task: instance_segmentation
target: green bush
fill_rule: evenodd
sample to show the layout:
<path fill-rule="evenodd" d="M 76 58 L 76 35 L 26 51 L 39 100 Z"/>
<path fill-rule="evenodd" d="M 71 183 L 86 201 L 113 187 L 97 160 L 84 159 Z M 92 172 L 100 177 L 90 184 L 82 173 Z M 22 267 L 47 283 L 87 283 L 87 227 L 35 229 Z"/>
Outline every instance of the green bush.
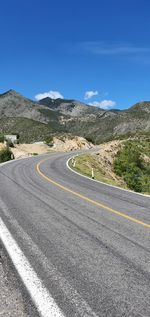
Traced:
<path fill-rule="evenodd" d="M 46 140 L 44 140 L 47 145 L 52 146 L 53 144 L 53 137 L 51 136 L 49 136 L 44 139 Z"/>
<path fill-rule="evenodd" d="M 11 160 L 13 155 L 9 148 L 5 148 L 1 150 L 0 151 L 0 163 L 5 162 Z"/>
<path fill-rule="evenodd" d="M 95 138 L 91 135 L 92 136 L 87 135 L 89 136 L 85 136 L 86 140 L 91 143 L 95 144 Z"/>
<path fill-rule="evenodd" d="M 7 147 L 12 147 L 13 149 L 14 145 L 12 141 L 10 140 L 12 139 L 7 139 L 6 143 L 7 145 Z"/>
<path fill-rule="evenodd" d="M 145 148 L 145 144 L 140 144 L 140 142 L 132 141 L 127 141 L 122 149 L 118 152 L 113 164 L 115 173 L 119 176 L 122 177 L 130 189 L 134 190 L 138 192 L 150 192 L 150 167 L 144 161 L 142 156 L 143 152 L 141 151 Z"/>
<path fill-rule="evenodd" d="M 0 133 L 0 143 L 4 143 L 4 138 L 5 140 L 4 135 L 4 134 Z"/>

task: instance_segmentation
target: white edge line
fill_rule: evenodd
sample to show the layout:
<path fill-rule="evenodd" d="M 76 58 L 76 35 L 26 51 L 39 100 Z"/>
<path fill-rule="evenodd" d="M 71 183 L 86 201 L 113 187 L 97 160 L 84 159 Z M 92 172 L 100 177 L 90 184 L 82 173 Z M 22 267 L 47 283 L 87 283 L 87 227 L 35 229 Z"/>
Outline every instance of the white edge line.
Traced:
<path fill-rule="evenodd" d="M 23 283 L 31 297 L 31 298 L 41 317 L 64 317 L 59 308 L 37 275 L 33 269 L 25 256 L 11 235 L 0 217 L 0 237 L 6 250 L 14 265 Z M 32 158 L 30 156 L 25 158 L 21 158 L 8 161 L 0 164 L 0 167 L 15 162 L 19 160 L 24 160 Z"/>
<path fill-rule="evenodd" d="M 88 304 L 81 296 L 65 278 L 54 266 L 46 257 L 38 247 L 33 241 L 31 238 L 18 223 L 16 219 L 14 220 L 9 210 L 0 197 L 0 204 L 2 207 L 4 214 L 12 225 L 15 230 L 17 231 L 18 237 L 21 237 L 25 242 L 26 240 L 26 245 L 39 260 L 39 262 L 42 268 L 49 272 L 50 276 L 52 277 L 52 281 L 57 281 L 59 289 L 62 289 L 64 294 L 69 302 L 74 306 L 76 310 L 79 315 L 79 316 L 83 316 L 98 317 L 92 310 L 90 306 Z"/>
<path fill-rule="evenodd" d="M 1 218 L 0 219 L 0 237 L 15 267 L 27 290 L 30 295 L 32 300 L 38 311 L 41 317 L 64 317 L 64 316 L 52 297 L 41 281 L 38 277 L 36 273 L 33 269 L 25 256 L 7 228 Z"/>
<path fill-rule="evenodd" d="M 80 155 L 84 155 L 82 154 L 76 154 L 78 155 L 74 155 L 69 158 L 66 163 L 67 168 L 76 174 L 85 178 L 91 181 L 99 183 L 109 187 L 118 189 L 124 191 L 128 192 L 132 194 L 143 196 L 149 198 L 150 198 L 150 195 L 148 195 L 140 193 L 135 192 L 131 190 L 125 189 L 122 188 L 117 186 L 108 184 L 101 181 L 96 180 L 82 174 L 76 171 L 69 166 L 69 162 L 71 159 Z"/>

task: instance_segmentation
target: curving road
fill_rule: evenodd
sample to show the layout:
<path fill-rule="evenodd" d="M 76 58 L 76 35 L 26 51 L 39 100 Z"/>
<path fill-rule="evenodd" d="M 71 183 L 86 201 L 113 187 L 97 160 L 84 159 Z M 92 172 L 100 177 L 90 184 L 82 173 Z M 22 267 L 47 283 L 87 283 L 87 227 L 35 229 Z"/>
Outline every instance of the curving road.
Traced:
<path fill-rule="evenodd" d="M 30 264 L 35 273 L 60 310 L 54 314 L 50 313 L 41 316 L 64 316 L 69 317 L 73 316 L 132 317 L 150 317 L 150 198 L 102 184 L 89 180 L 70 171 L 66 165 L 66 161 L 72 154 L 57 154 L 47 156 L 37 157 L 15 161 L 0 167 L 0 217 Z"/>

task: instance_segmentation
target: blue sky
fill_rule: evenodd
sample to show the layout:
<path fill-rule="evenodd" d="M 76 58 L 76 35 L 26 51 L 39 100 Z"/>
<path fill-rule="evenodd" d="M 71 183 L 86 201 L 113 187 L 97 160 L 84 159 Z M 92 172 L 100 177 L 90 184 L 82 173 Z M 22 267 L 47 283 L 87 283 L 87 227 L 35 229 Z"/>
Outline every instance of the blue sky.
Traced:
<path fill-rule="evenodd" d="M 14 89 L 26 96 L 33 99 L 37 95 L 46 93 L 51 96 L 58 97 L 59 95 L 65 98 L 77 99 L 85 102 L 105 108 L 127 108 L 137 102 L 143 100 L 150 100 L 150 20 L 149 16 L 150 8 L 150 0 L 144 0 L 48 0 L 2 0 L 0 11 L 0 37 L 1 41 L 0 54 L 0 93 L 10 89 Z"/>

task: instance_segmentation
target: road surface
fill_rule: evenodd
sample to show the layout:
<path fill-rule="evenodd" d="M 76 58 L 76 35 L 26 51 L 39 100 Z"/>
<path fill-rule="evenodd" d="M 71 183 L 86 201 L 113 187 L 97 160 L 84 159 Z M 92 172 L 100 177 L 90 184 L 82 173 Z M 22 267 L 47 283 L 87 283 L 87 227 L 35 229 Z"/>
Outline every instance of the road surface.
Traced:
<path fill-rule="evenodd" d="M 19 256 L 22 256 L 22 260 L 27 270 L 20 269 L 21 274 L 28 274 L 28 267 L 32 271 L 33 279 L 26 278 L 30 294 L 41 316 L 52 316 L 117 317 L 125 316 L 130 317 L 150 317 L 150 197 L 136 194 L 92 181 L 74 173 L 67 168 L 66 163 L 71 154 L 59 153 L 15 161 L 0 167 L 0 217 L 7 228 L 3 228 L 3 238 L 7 240 L 6 244 L 11 253 L 13 246 L 12 256 L 16 256 L 15 264 L 20 263 Z M 40 294 L 42 287 L 45 293 Z M 34 293 L 34 286 L 38 288 Z M 7 242 L 12 238 L 12 242 Z M 34 279 L 38 279 L 37 284 Z"/>

